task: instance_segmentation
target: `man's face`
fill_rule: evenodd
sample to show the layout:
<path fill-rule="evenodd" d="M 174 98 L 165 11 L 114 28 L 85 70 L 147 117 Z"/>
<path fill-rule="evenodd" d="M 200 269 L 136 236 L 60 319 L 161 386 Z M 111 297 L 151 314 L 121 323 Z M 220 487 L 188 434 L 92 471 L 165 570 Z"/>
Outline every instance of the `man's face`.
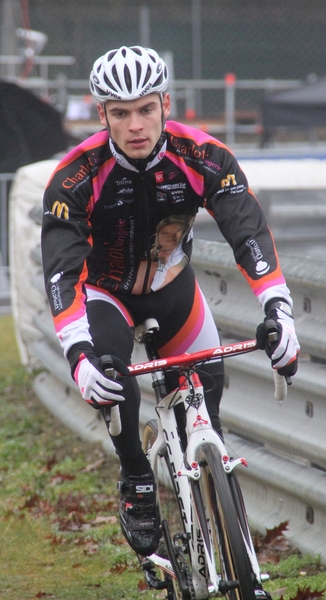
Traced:
<path fill-rule="evenodd" d="M 144 159 L 149 155 L 155 146 L 162 132 L 162 110 L 160 98 L 158 94 L 153 93 L 136 100 L 126 101 L 119 101 L 111 100 L 104 104 L 98 104 L 98 111 L 101 124 L 105 126 L 109 125 L 110 133 L 113 140 L 128 157 L 135 159 Z M 166 119 L 170 115 L 170 99 L 169 94 L 164 94 L 163 99 L 163 114 Z"/>

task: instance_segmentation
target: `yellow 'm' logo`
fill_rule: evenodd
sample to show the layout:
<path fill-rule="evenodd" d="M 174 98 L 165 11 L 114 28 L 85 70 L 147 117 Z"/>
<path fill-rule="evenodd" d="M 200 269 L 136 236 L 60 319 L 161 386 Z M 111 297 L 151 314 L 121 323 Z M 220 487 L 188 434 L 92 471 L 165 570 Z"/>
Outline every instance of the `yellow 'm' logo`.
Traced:
<path fill-rule="evenodd" d="M 51 210 L 51 213 L 59 218 L 63 217 L 67 221 L 69 217 L 69 211 L 68 206 L 64 203 L 60 203 L 57 199 L 54 203 Z"/>

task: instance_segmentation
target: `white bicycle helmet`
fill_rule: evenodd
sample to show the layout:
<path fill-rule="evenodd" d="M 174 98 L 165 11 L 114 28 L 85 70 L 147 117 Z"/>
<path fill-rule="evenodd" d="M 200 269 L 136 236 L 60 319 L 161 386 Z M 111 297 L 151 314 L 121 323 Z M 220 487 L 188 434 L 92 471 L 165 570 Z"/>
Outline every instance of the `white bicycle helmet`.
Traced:
<path fill-rule="evenodd" d="M 112 50 L 99 58 L 95 62 L 90 77 L 90 89 L 91 93 L 96 100 L 101 103 L 111 100 L 135 100 L 153 92 L 162 93 L 167 89 L 168 83 L 168 72 L 166 64 L 158 54 L 154 50 L 138 46 L 130 47 L 122 46 L 121 48 Z"/>

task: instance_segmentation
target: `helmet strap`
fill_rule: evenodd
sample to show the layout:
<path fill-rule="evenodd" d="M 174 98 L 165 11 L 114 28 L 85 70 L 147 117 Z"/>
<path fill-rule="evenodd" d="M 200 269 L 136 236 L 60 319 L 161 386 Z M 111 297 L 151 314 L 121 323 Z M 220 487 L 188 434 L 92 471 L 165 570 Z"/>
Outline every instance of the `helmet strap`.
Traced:
<path fill-rule="evenodd" d="M 166 119 L 165 119 L 163 107 L 163 93 L 159 93 L 160 102 L 161 108 L 161 115 L 162 133 L 165 129 Z"/>

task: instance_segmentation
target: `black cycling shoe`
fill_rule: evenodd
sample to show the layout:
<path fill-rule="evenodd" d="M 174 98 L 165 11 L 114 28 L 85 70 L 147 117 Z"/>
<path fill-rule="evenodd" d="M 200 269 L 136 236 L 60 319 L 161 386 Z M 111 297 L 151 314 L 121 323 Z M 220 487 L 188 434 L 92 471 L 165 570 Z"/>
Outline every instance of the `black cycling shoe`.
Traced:
<path fill-rule="evenodd" d="M 160 523 L 158 508 L 156 502 L 156 486 L 153 476 L 151 473 L 139 476 L 123 475 L 117 486 L 121 494 L 119 515 L 122 531 L 132 549 L 138 554 L 144 556 L 148 556 L 154 553 L 158 546 L 160 537 L 159 523 Z"/>

